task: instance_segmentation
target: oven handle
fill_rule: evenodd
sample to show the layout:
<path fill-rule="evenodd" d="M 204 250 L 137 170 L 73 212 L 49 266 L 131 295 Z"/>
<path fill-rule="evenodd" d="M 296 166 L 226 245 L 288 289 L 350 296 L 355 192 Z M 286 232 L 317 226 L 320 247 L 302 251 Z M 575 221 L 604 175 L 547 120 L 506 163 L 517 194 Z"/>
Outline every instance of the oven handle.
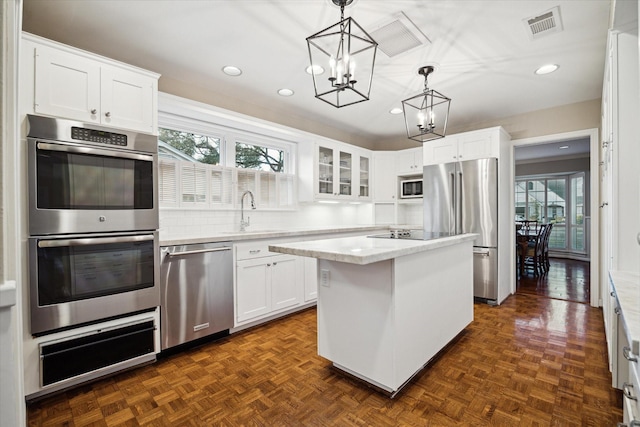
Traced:
<path fill-rule="evenodd" d="M 99 155 L 145 161 L 153 161 L 153 157 L 149 155 L 137 154 L 125 152 L 115 152 L 111 150 L 105 150 L 97 148 L 73 146 L 70 145 L 54 144 L 42 142 L 37 142 L 37 148 L 44 150 L 64 152 L 86 154 Z"/>
<path fill-rule="evenodd" d="M 124 236 L 116 237 L 94 238 L 65 239 L 63 240 L 42 240 L 38 241 L 38 247 L 43 248 L 77 246 L 81 246 L 99 244 L 124 243 L 148 241 L 154 240 L 154 235 L 141 235 L 139 236 Z"/>

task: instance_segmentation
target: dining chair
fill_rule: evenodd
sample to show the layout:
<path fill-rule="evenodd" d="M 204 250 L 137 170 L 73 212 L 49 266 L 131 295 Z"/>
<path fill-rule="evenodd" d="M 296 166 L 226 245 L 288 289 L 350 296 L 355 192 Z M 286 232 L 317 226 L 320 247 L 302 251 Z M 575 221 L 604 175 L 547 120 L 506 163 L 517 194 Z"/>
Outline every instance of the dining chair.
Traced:
<path fill-rule="evenodd" d="M 549 224 L 541 224 L 538 228 L 536 234 L 532 236 L 527 247 L 524 259 L 524 267 L 532 270 L 534 276 L 537 276 L 545 271 L 543 267 L 544 263 L 544 256 L 543 252 L 544 244 L 544 237 Z"/>
<path fill-rule="evenodd" d="M 549 271 L 550 266 L 549 255 L 549 244 L 551 232 L 553 227 L 553 223 L 549 223 L 546 228 L 545 235 L 543 243 L 543 263 L 545 270 L 545 271 Z"/>

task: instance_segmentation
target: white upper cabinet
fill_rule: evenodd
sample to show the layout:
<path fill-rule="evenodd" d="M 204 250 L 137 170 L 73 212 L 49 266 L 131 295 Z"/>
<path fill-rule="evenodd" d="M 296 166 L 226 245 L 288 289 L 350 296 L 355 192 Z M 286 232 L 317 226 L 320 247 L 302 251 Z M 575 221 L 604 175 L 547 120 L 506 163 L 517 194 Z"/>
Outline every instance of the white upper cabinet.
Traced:
<path fill-rule="evenodd" d="M 154 134 L 157 134 L 157 83 L 159 75 L 40 38 L 25 34 L 25 55 L 33 55 L 34 82 L 33 95 L 33 113 L 68 119 Z"/>
<path fill-rule="evenodd" d="M 397 151 L 396 158 L 396 173 L 398 176 L 411 175 L 421 175 L 423 172 L 423 147 L 418 147 L 416 148 L 408 149 Z"/>
<path fill-rule="evenodd" d="M 499 144 L 500 140 L 494 129 L 484 129 L 486 130 L 475 131 L 452 135 L 444 138 L 429 142 L 424 144 L 424 165 L 440 164 L 449 162 L 469 160 L 492 157 L 499 157 L 500 149 Z"/>
<path fill-rule="evenodd" d="M 390 151 L 386 151 L 382 152 L 374 152 L 374 202 L 393 202 L 396 200 L 397 186 L 396 161 L 396 152 Z"/>
<path fill-rule="evenodd" d="M 370 184 L 371 180 L 371 154 L 346 145 L 321 143 L 317 145 L 316 153 L 315 184 L 315 198 L 326 198 L 344 200 L 367 200 L 371 198 Z"/>

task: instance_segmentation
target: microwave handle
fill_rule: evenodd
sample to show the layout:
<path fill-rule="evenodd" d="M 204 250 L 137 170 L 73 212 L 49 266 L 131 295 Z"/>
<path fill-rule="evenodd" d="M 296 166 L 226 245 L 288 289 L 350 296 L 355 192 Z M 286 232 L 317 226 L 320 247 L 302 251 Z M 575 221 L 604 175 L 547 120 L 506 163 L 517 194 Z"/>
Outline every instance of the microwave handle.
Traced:
<path fill-rule="evenodd" d="M 88 238 L 66 239 L 44 240 L 38 241 L 38 247 L 43 248 L 78 246 L 82 246 L 100 244 L 127 243 L 149 241 L 154 240 L 154 235 L 138 235 L 136 236 L 124 236 L 114 237 L 94 238 L 96 237 Z"/>
<path fill-rule="evenodd" d="M 145 161 L 153 161 L 153 157 L 149 155 L 145 155 L 126 152 L 115 152 L 111 150 L 105 150 L 97 148 L 87 147 L 81 147 L 73 145 L 54 144 L 42 142 L 38 142 L 37 147 L 38 149 L 63 152 L 84 154 L 99 155 Z"/>

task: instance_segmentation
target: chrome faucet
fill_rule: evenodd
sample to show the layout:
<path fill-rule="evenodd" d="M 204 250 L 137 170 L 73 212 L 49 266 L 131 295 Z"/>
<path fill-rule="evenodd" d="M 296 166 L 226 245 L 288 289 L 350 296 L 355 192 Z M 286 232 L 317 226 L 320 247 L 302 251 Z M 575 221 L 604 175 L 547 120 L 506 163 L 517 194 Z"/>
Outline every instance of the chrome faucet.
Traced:
<path fill-rule="evenodd" d="M 247 229 L 245 228 L 250 225 L 250 219 L 248 216 L 246 221 L 245 223 L 244 216 L 244 199 L 247 194 L 250 196 L 250 200 L 251 208 L 255 210 L 256 208 L 255 203 L 254 196 L 252 192 L 248 190 L 247 190 L 242 194 L 241 199 L 241 214 L 240 231 L 243 232 Z"/>

